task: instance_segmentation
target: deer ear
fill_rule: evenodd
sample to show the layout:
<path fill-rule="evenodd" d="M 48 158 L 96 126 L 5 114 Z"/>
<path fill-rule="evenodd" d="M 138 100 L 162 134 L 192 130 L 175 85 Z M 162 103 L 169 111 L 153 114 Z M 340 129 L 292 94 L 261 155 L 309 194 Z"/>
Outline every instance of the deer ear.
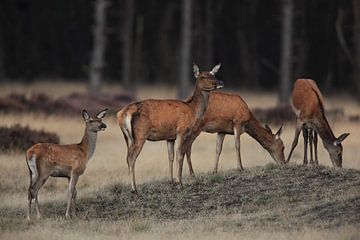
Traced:
<path fill-rule="evenodd" d="M 90 117 L 88 113 L 84 108 L 82 111 L 83 118 L 86 122 L 87 121 L 91 118 Z"/>
<path fill-rule="evenodd" d="M 217 73 L 221 66 L 221 63 L 220 63 L 215 66 L 214 67 L 209 73 L 213 75 L 215 75 Z"/>
<path fill-rule="evenodd" d="M 101 118 L 105 117 L 106 114 L 108 110 L 108 108 L 105 108 L 105 109 L 101 111 L 97 114 L 97 118 Z"/>
<path fill-rule="evenodd" d="M 342 134 L 338 137 L 334 143 L 336 145 L 338 145 L 350 135 L 350 133 L 344 133 Z"/>
<path fill-rule="evenodd" d="M 267 132 L 272 133 L 272 131 L 270 127 L 266 124 L 265 123 L 265 128 Z"/>
<path fill-rule="evenodd" d="M 194 63 L 193 66 L 193 70 L 195 78 L 199 78 L 198 77 L 200 73 L 199 67 Z"/>
<path fill-rule="evenodd" d="M 279 139 L 282 132 L 282 129 L 283 125 L 281 125 L 281 126 L 277 132 L 276 131 L 275 138 L 278 139 Z"/>

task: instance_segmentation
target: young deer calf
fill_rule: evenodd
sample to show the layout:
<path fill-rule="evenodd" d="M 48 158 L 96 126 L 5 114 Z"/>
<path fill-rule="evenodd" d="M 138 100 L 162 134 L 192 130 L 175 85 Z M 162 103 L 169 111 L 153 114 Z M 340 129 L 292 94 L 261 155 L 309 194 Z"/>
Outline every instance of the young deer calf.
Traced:
<path fill-rule="evenodd" d="M 132 103 L 127 106 L 118 112 L 117 116 L 119 125 L 122 131 L 128 147 L 127 156 L 127 162 L 131 178 L 132 190 L 137 195 L 137 190 L 135 180 L 135 162 L 146 140 L 155 141 L 167 140 L 172 149 L 175 139 L 178 143 L 176 157 L 178 168 L 178 172 L 176 182 L 181 183 L 183 158 L 189 147 L 201 131 L 200 124 L 202 116 L 207 108 L 210 91 L 223 87 L 223 83 L 214 77 L 220 67 L 219 63 L 209 72 L 200 72 L 198 67 L 194 64 L 193 68 L 196 81 L 194 92 L 190 99 L 186 102 L 179 100 L 160 100 L 150 99 Z M 169 169 L 171 181 L 173 178 L 173 154 L 170 158 Z"/>
<path fill-rule="evenodd" d="M 350 133 L 345 133 L 336 138 L 329 125 L 325 115 L 323 99 L 322 95 L 315 81 L 310 79 L 299 79 L 296 80 L 292 94 L 292 103 L 293 109 L 297 117 L 297 122 L 294 139 L 292 145 L 287 161 L 289 163 L 292 153 L 297 145 L 300 132 L 303 131 L 304 141 L 304 165 L 308 164 L 307 157 L 307 144 L 309 140 L 311 156 L 310 163 L 314 163 L 312 151 L 312 145 L 314 142 L 315 158 L 315 164 L 317 164 L 317 133 L 321 137 L 323 144 L 330 156 L 333 166 L 342 167 L 342 154 L 343 148 L 341 143 Z"/>
<path fill-rule="evenodd" d="M 90 117 L 87 111 L 83 109 L 83 118 L 85 122 L 85 132 L 81 142 L 77 144 L 62 145 L 47 143 L 39 143 L 29 148 L 26 153 L 26 161 L 30 174 L 30 185 L 28 191 L 28 210 L 27 219 L 30 220 L 32 199 L 35 199 L 36 208 L 38 217 L 41 218 L 41 212 L 38 200 L 38 192 L 48 178 L 49 176 L 56 177 L 64 177 L 69 179 L 69 190 L 66 213 L 66 218 L 69 218 L 70 209 L 75 216 L 76 188 L 76 184 L 79 177 L 85 172 L 86 165 L 93 154 L 95 149 L 98 131 L 105 130 L 106 126 L 102 121 L 102 119 L 105 115 L 108 109 L 104 109 L 95 116 L 97 117 Z"/>

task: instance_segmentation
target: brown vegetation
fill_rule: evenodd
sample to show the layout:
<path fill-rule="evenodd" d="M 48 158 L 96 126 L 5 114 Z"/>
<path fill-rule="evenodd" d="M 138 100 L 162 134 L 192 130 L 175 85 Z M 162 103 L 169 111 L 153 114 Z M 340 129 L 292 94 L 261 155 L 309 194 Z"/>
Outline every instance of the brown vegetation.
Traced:
<path fill-rule="evenodd" d="M 35 144 L 41 142 L 55 143 L 59 143 L 59 136 L 55 133 L 47 132 L 43 130 L 31 130 L 28 126 L 24 127 L 17 124 L 10 127 L 0 127 L 0 152 L 19 151 L 23 151 Z"/>
<path fill-rule="evenodd" d="M 54 99 L 43 93 L 32 94 L 29 98 L 24 94 L 11 93 L 5 97 L 0 97 L 0 112 L 7 113 L 14 113 L 33 112 L 47 114 L 78 116 L 84 108 L 88 109 L 89 113 L 93 114 L 100 109 L 108 107 L 111 113 L 114 113 L 133 100 L 132 97 L 126 94 L 99 94 L 93 95 L 85 93 L 74 93 Z"/>

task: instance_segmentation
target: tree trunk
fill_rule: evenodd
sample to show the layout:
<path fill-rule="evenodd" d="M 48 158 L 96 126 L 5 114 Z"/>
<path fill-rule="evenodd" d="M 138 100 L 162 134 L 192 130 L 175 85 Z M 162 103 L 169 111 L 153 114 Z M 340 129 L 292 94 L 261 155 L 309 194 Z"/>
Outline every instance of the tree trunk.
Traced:
<path fill-rule="evenodd" d="M 95 23 L 93 35 L 94 37 L 93 50 L 91 58 L 90 69 L 90 93 L 97 93 L 102 79 L 104 63 L 104 56 L 106 44 L 106 35 L 105 31 L 106 21 L 106 8 L 107 4 L 106 0 L 96 0 L 94 13 Z"/>
<path fill-rule="evenodd" d="M 290 86 L 292 75 L 292 41 L 293 19 L 293 14 L 294 0 L 282 0 L 282 19 L 281 54 L 280 78 L 280 87 L 279 100 L 280 104 L 286 104 L 289 98 L 291 89 L 290 90 Z"/>
<path fill-rule="evenodd" d="M 0 82 L 4 82 L 5 80 L 5 74 L 4 57 L 3 40 L 3 33 L 4 33 L 3 29 L 1 25 L 1 22 L 0 24 Z"/>
<path fill-rule="evenodd" d="M 162 70 L 157 72 L 158 77 L 157 78 L 159 82 L 167 82 L 174 79 L 178 76 L 178 73 L 175 73 L 173 69 L 177 62 L 177 59 L 173 57 L 174 55 L 174 48 L 172 44 L 172 37 L 171 30 L 174 28 L 175 22 L 174 16 L 177 12 L 179 10 L 176 2 L 169 2 L 166 6 L 163 14 L 162 15 L 162 19 L 161 23 L 158 28 L 159 28 L 159 33 L 157 46 L 159 59 L 158 69 Z"/>
<path fill-rule="evenodd" d="M 304 1 L 300 1 L 296 10 L 300 12 L 297 15 L 299 24 L 296 29 L 298 29 L 296 35 L 294 34 L 294 47 L 294 66 L 295 66 L 293 71 L 294 75 L 293 75 L 295 78 L 302 77 L 306 72 L 308 52 L 307 47 L 308 49 L 307 30 L 307 23 L 306 21 L 309 14 L 306 8 L 306 2 Z"/>
<path fill-rule="evenodd" d="M 353 38 L 355 51 L 354 62 L 354 81 L 356 85 L 356 94 L 359 102 L 360 100 L 360 1 L 356 0 L 353 0 L 354 17 L 353 30 Z"/>
<path fill-rule="evenodd" d="M 207 0 L 205 4 L 206 11 L 205 16 L 206 14 L 205 31 L 205 52 L 206 56 L 205 63 L 206 61 L 206 66 L 210 67 L 211 66 L 214 64 L 218 64 L 213 62 L 213 13 L 213 5 L 212 0 Z"/>
<path fill-rule="evenodd" d="M 135 22 L 136 24 L 135 31 L 135 35 L 133 52 L 132 56 L 133 56 L 132 62 L 134 63 L 133 67 L 131 68 L 133 73 L 131 77 L 132 79 L 131 83 L 132 82 L 133 84 L 129 90 L 132 95 L 136 90 L 135 82 L 136 83 L 137 83 L 144 79 L 146 74 L 144 73 L 146 68 L 145 68 L 143 51 L 142 50 L 143 46 L 144 30 L 144 18 L 142 15 L 138 15 Z"/>
<path fill-rule="evenodd" d="M 180 72 L 180 84 L 178 96 L 179 98 L 183 99 L 188 96 L 189 92 L 189 77 L 191 65 L 191 59 L 190 61 L 191 51 L 191 44 L 192 34 L 191 30 L 192 16 L 191 6 L 192 4 L 192 0 L 183 0 L 182 19 L 182 26 L 181 41 L 182 47 L 181 45 Z"/>
<path fill-rule="evenodd" d="M 132 94 L 134 90 L 134 88 L 132 76 L 132 66 L 133 44 L 133 35 L 134 13 L 134 0 L 127 0 L 126 3 L 126 15 L 124 29 L 123 34 L 123 38 L 122 61 L 123 66 L 122 76 L 122 80 L 125 88 L 131 92 Z"/>

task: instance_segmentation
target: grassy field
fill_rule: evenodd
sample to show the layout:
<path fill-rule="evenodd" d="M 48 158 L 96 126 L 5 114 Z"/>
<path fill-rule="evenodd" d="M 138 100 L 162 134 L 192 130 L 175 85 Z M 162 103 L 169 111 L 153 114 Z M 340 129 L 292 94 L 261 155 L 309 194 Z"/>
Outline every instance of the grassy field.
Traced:
<path fill-rule="evenodd" d="M 171 238 L 180 239 L 189 238 L 216 239 L 220 238 L 273 239 L 359 239 L 360 203 L 360 154 L 359 123 L 344 120 L 330 123 L 337 136 L 346 131 L 352 133 L 344 142 L 343 169 L 337 170 L 331 168 L 328 154 L 319 143 L 319 161 L 324 167 L 303 167 L 298 165 L 302 162 L 302 138 L 293 156 L 292 165 L 284 168 L 276 167 L 267 152 L 256 142 L 244 133 L 241 138 L 241 148 L 243 163 L 246 170 L 240 174 L 230 170 L 236 167 L 233 136 L 226 137 L 219 167 L 221 174 L 215 176 L 206 173 L 212 170 L 215 150 L 215 135 L 202 133 L 193 145 L 193 165 L 197 176 L 194 180 L 187 179 L 182 189 L 175 188 L 167 182 L 168 166 L 165 142 L 147 142 L 137 161 L 136 172 L 141 194 L 140 199 L 133 200 L 129 192 L 129 183 L 126 160 L 126 147 L 120 130 L 112 116 L 104 118 L 109 129 L 99 135 L 97 148 L 78 184 L 78 218 L 67 222 L 63 219 L 67 189 L 67 181 L 60 179 L 49 179 L 39 194 L 40 203 L 44 206 L 45 216 L 44 220 L 34 220 L 29 223 L 25 222 L 25 210 L 29 177 L 23 153 L 0 154 L 0 239 L 55 239 L 59 238 L 82 239 L 93 238 L 106 239 L 123 238 L 138 239 Z M 0 115 L 1 125 L 12 125 L 17 123 L 58 133 L 62 143 L 80 142 L 84 126 L 80 112 L 78 118 L 70 118 L 58 116 L 47 116 L 32 113 L 28 114 Z M 30 86 L 18 85 L 7 85 L 0 88 L 0 94 L 4 95 L 14 91 L 28 93 L 35 92 L 45 92 L 55 97 L 70 93 L 74 90 L 86 91 L 85 85 L 50 84 L 36 83 Z M 251 107 L 269 107 L 276 105 L 276 96 L 271 93 L 253 93 L 239 92 Z M 155 86 L 138 88 L 138 98 L 174 98 L 176 88 Z M 360 114 L 360 105 L 346 98 L 328 98 L 325 106 L 338 107 L 345 107 L 345 115 Z M 285 124 L 282 137 L 287 155 L 293 136 L 293 124 Z M 106 86 L 103 91 L 122 91 L 113 86 Z"/>

